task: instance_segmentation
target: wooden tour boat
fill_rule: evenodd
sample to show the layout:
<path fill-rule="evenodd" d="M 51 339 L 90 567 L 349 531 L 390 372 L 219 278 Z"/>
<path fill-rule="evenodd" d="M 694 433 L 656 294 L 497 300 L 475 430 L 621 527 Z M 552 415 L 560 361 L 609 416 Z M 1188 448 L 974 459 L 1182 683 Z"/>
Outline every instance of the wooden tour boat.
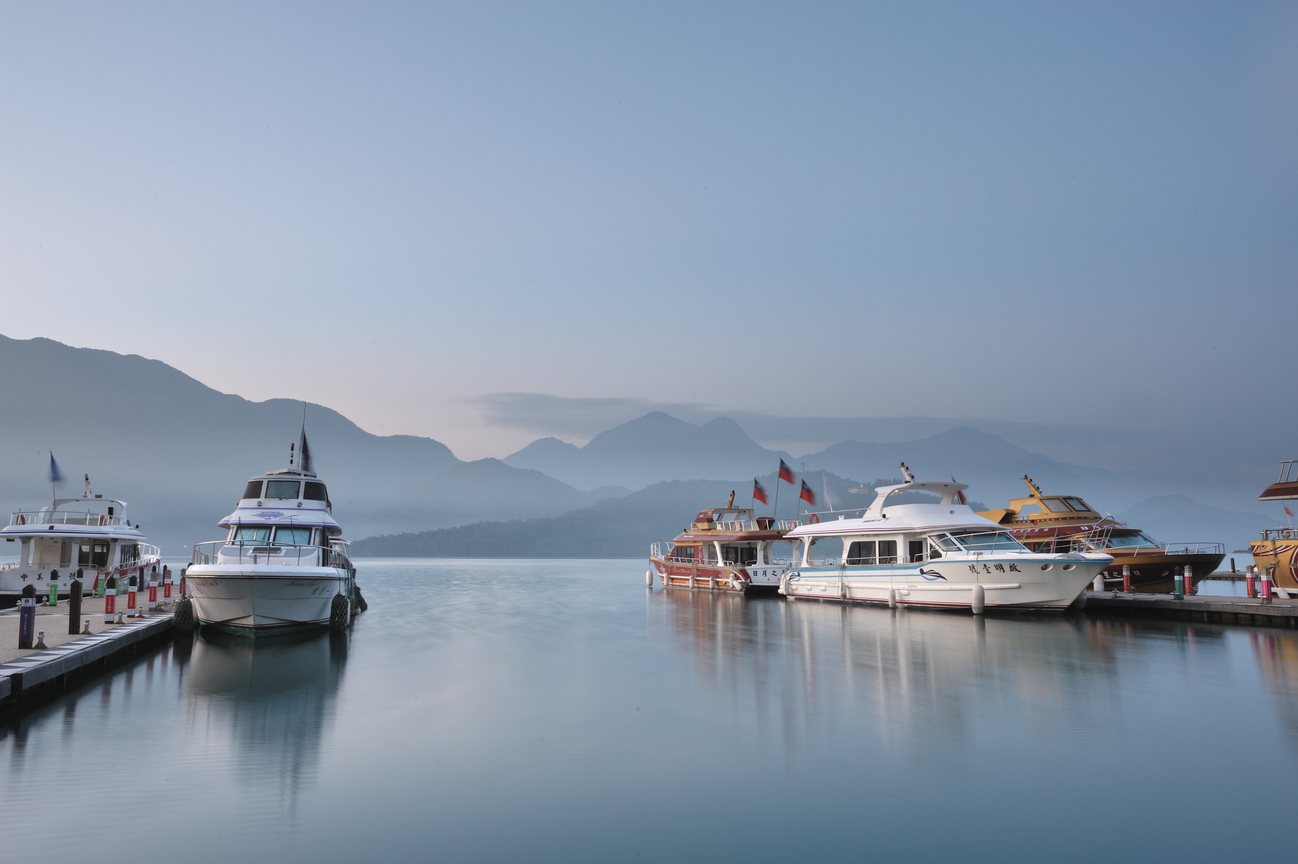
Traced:
<path fill-rule="evenodd" d="M 1133 591 L 1144 593 L 1166 593 L 1172 591 L 1175 574 L 1184 572 L 1185 565 L 1191 566 L 1192 582 L 1196 584 L 1216 570 L 1225 556 L 1224 544 L 1207 542 L 1160 544 L 1141 531 L 1100 514 L 1077 496 L 1045 496 L 1034 482 L 1025 475 L 1024 480 L 1030 491 L 1029 497 L 1012 500 L 1007 508 L 985 511 L 979 514 L 1001 525 L 1035 552 L 1095 551 L 1111 555 L 1114 561 L 1102 572 L 1107 587 L 1119 587 L 1122 583 L 1124 565 L 1129 566 Z"/>
<path fill-rule="evenodd" d="M 1276 586 L 1290 590 L 1298 590 L 1298 530 L 1290 526 L 1262 531 L 1262 538 L 1251 542 L 1251 551 L 1255 564 L 1263 571 L 1274 569 L 1273 579 Z M 1277 501 L 1298 500 L 1298 459 L 1280 462 L 1281 468 L 1278 480 L 1266 488 L 1258 498 L 1262 501 Z"/>
<path fill-rule="evenodd" d="M 751 588 L 777 589 L 790 563 L 789 555 L 780 546 L 786 533 L 797 525 L 796 521 L 778 522 L 772 517 L 756 517 L 752 509 L 733 507 L 734 493 L 726 506 L 699 511 L 690 526 L 670 542 L 653 543 L 651 547 L 649 580 L 656 572 L 664 587 L 683 587 L 744 592 Z"/>

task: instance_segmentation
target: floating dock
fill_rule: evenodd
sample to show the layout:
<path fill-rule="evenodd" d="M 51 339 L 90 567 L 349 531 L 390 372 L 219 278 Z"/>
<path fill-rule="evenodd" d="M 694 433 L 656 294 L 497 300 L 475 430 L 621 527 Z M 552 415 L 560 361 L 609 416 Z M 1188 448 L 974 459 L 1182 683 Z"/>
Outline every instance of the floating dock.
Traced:
<path fill-rule="evenodd" d="M 37 606 L 36 629 L 45 631 L 46 649 L 18 650 L 18 609 L 5 610 L 0 616 L 0 715 L 58 693 L 170 639 L 174 633 L 171 608 L 147 610 L 142 618 L 124 618 L 122 624 L 104 623 L 102 598 L 86 598 L 79 618 L 91 620 L 91 634 L 68 634 L 68 616 L 66 600 L 57 606 Z M 119 607 L 124 604 L 125 596 L 119 598 Z"/>
<path fill-rule="evenodd" d="M 1275 598 L 1269 604 L 1260 598 L 1203 595 L 1185 596 L 1182 600 L 1168 594 L 1151 594 L 1112 592 L 1095 592 L 1087 590 L 1084 611 L 1089 615 L 1097 617 L 1111 615 L 1116 616 L 1272 627 L 1293 629 L 1298 628 L 1298 599 Z"/>

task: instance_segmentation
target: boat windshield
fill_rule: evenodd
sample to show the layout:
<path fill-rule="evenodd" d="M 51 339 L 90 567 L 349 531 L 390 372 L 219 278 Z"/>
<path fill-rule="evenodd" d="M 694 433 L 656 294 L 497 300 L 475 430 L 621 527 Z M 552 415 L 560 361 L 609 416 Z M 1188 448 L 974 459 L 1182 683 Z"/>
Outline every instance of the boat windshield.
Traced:
<path fill-rule="evenodd" d="M 1138 533 L 1127 535 L 1112 535 L 1107 540 L 1107 544 L 1109 548 L 1159 548 L 1157 543 L 1142 533 Z"/>
<path fill-rule="evenodd" d="M 276 531 L 275 540 L 276 545 L 306 546 L 310 544 L 311 529 L 307 527 L 278 527 Z"/>
<path fill-rule="evenodd" d="M 957 548 L 946 541 L 953 540 L 966 550 L 972 552 L 1005 551 L 1029 551 L 1011 533 L 1002 531 L 993 532 L 959 533 L 945 535 L 935 538 L 945 549 L 952 550 Z"/>
<path fill-rule="evenodd" d="M 269 541 L 270 537 L 271 527 L 240 527 L 236 528 L 232 541 L 244 544 L 266 545 Z"/>
<path fill-rule="evenodd" d="M 1070 512 L 1070 508 L 1065 503 L 1062 499 L 1052 498 L 1043 498 L 1042 502 L 1051 512 L 1060 513 L 1066 513 Z"/>
<path fill-rule="evenodd" d="M 1087 504 L 1081 499 L 1076 497 L 1069 497 L 1064 499 L 1065 501 L 1073 510 L 1081 512 L 1091 512 L 1091 510 Z"/>

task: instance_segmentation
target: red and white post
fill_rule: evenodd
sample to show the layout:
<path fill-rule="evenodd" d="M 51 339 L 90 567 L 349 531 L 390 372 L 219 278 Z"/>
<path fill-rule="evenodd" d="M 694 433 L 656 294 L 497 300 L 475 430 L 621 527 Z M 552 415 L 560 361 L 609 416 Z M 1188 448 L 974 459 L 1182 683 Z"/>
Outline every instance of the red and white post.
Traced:
<path fill-rule="evenodd" d="M 104 621 L 107 625 L 113 623 L 116 612 L 117 583 L 115 578 L 109 577 L 106 581 L 104 600 Z"/>

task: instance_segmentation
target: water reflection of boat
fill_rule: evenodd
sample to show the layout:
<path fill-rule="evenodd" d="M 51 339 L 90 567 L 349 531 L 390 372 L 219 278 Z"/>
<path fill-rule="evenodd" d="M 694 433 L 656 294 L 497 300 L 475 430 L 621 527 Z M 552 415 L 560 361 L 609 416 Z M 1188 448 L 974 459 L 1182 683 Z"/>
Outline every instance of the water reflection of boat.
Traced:
<path fill-rule="evenodd" d="M 1298 748 L 1298 639 L 1290 634 L 1262 632 L 1254 630 L 1248 634 L 1261 672 L 1262 678 L 1275 703 L 1280 724 L 1293 745 Z"/>
<path fill-rule="evenodd" d="M 295 791 L 305 777 L 316 769 L 323 736 L 342 677 L 346 656 L 346 635 L 336 634 L 300 634 L 253 641 L 215 632 L 195 636 L 184 686 L 190 724 L 196 735 L 209 735 L 216 739 L 205 742 L 209 748 L 228 747 L 241 773 L 251 780 L 277 782 Z"/>
<path fill-rule="evenodd" d="M 1065 618 L 1025 619 L 1016 616 L 984 618 L 923 614 L 877 607 L 797 603 L 706 592 L 664 592 L 649 596 L 650 637 L 667 639 L 693 659 L 702 690 L 746 702 L 759 740 L 783 740 L 787 748 L 818 734 L 842 734 L 842 727 L 865 724 L 919 752 L 941 746 L 961 747 L 985 725 L 988 710 L 1024 717 L 1048 730 L 1062 723 L 1075 728 L 1112 724 L 1111 717 L 1098 716 L 1117 700 L 1119 641 L 1129 638 L 1130 625 Z M 989 708 L 987 701 L 1016 701 L 1020 708 Z M 754 734 L 752 729 L 728 730 L 734 739 Z"/>
<path fill-rule="evenodd" d="M 1211 542 L 1158 543 L 1139 530 L 1103 516 L 1078 496 L 1045 494 L 1025 475 L 1030 497 L 1010 500 L 1008 507 L 978 514 L 998 523 L 1030 548 L 1042 552 L 1092 551 L 1111 555 L 1114 559 L 1102 574 L 1112 584 L 1121 585 L 1124 564 L 1129 568 L 1133 591 L 1147 593 L 1166 593 L 1172 590 L 1175 576 L 1187 565 L 1191 567 L 1193 584 L 1207 577 L 1219 566 L 1225 555 L 1224 544 Z"/>

